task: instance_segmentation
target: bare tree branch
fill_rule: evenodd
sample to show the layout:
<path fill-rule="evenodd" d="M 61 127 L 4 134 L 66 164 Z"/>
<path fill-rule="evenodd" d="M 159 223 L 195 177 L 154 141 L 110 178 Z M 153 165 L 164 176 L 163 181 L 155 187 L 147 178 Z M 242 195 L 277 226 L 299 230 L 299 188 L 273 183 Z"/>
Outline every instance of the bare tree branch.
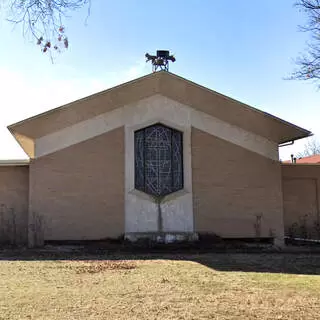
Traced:
<path fill-rule="evenodd" d="M 68 48 L 69 40 L 65 32 L 64 20 L 66 19 L 71 12 L 78 10 L 86 6 L 88 7 L 88 17 L 90 14 L 91 0 L 2 0 L 6 5 L 8 12 L 8 21 L 12 22 L 15 25 L 22 24 L 22 31 L 24 36 L 31 35 L 39 46 L 43 52 L 50 52 L 50 54 L 54 51 L 60 52 L 63 49 Z M 0 11 L 2 8 L 0 5 Z"/>
<path fill-rule="evenodd" d="M 298 153 L 297 152 L 296 158 L 301 158 L 309 156 L 316 155 L 320 154 L 320 145 L 319 141 L 314 138 L 309 138 L 307 143 L 305 144 L 304 149 L 304 150 Z"/>
<path fill-rule="evenodd" d="M 311 39 L 309 43 L 307 43 L 307 48 L 306 53 L 302 55 L 296 60 L 297 68 L 289 79 L 302 80 L 312 80 L 318 83 L 320 79 L 320 0 L 300 0 L 295 4 L 300 10 L 306 13 L 307 17 L 307 21 L 306 25 L 300 27 L 301 31 L 310 33 Z"/>

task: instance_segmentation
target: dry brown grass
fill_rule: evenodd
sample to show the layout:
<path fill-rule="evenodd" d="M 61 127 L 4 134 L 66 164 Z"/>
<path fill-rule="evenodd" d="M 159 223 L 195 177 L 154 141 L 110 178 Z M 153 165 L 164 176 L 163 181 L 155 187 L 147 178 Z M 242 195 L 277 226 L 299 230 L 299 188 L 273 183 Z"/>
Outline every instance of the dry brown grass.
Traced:
<path fill-rule="evenodd" d="M 164 256 L 160 259 L 153 257 L 146 259 L 137 257 L 133 260 L 106 260 L 94 260 L 94 256 L 87 260 L 60 260 L 14 261 L 6 260 L 0 261 L 0 319 L 44 319 L 48 320 L 67 319 L 219 319 L 319 319 L 320 309 L 320 264 L 320 255 L 307 256 L 270 254 L 260 255 L 238 254 L 204 254 L 183 256 L 178 259 L 173 256 Z M 277 272 L 290 267 L 291 274 Z M 269 272 L 258 272 L 268 265 Z M 307 268 L 310 264 L 313 269 Z"/>

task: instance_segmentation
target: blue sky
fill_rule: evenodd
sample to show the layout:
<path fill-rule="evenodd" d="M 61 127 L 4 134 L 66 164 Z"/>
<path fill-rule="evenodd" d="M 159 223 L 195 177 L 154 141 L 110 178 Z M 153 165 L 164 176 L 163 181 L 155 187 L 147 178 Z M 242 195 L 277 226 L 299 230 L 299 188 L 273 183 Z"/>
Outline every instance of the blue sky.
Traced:
<path fill-rule="evenodd" d="M 255 107 L 278 116 L 312 131 L 316 136 L 320 138 L 320 129 L 318 121 L 320 115 L 319 92 L 314 84 L 307 82 L 283 80 L 294 68 L 293 59 L 305 48 L 308 35 L 298 31 L 298 25 L 306 22 L 306 16 L 293 7 L 294 0 L 270 0 L 266 1 L 248 0 L 182 0 L 154 2 L 142 0 L 92 0 L 91 14 L 85 26 L 86 10 L 75 12 L 66 24 L 70 45 L 69 50 L 58 56 L 53 65 L 47 55 L 41 53 L 38 47 L 28 38 L 23 38 L 19 26 L 15 28 L 3 19 L 0 23 L 1 48 L 0 53 L 0 71 L 1 79 L 0 102 L 0 159 L 17 158 L 27 158 L 5 127 L 10 124 L 49 109 L 151 72 L 151 66 L 144 63 L 144 54 L 148 52 L 152 53 L 159 49 L 168 49 L 175 54 L 177 61 L 169 67 L 172 72 Z M 281 148 L 281 158 L 286 159 L 292 153 L 302 150 L 306 141 L 301 141 L 290 147 Z"/>

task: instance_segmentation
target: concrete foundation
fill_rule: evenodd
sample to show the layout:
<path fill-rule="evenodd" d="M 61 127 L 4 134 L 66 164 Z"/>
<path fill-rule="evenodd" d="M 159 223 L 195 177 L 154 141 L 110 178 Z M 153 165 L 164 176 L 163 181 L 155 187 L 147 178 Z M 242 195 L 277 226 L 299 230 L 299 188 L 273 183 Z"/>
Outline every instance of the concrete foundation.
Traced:
<path fill-rule="evenodd" d="M 159 243 L 166 243 L 166 244 L 178 242 L 193 242 L 198 240 L 198 234 L 196 233 L 165 233 L 155 232 L 151 232 L 149 233 L 126 233 L 125 236 L 125 240 L 127 240 L 131 242 L 135 242 L 143 240 L 146 240 Z"/>

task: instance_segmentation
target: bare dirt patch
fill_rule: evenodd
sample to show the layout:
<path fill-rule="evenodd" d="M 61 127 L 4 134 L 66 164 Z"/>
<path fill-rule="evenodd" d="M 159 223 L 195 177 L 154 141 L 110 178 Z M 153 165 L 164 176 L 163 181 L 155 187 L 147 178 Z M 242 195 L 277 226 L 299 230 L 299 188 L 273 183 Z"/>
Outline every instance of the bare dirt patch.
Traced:
<path fill-rule="evenodd" d="M 111 270 L 116 271 L 131 270 L 136 268 L 137 267 L 137 263 L 132 261 L 121 260 L 117 261 L 112 260 L 102 261 L 89 260 L 87 261 L 80 262 L 76 261 L 73 261 L 64 263 L 63 266 L 64 268 L 75 271 L 77 274 L 90 273 L 97 273 L 109 271 Z"/>

